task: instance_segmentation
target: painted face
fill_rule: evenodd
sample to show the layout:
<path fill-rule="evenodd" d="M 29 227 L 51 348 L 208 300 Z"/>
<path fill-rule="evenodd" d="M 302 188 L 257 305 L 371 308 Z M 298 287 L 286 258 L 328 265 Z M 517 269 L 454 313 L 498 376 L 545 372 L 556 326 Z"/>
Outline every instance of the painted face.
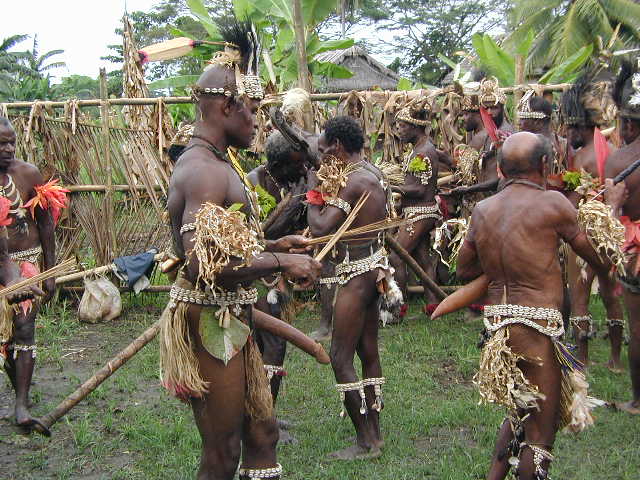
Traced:
<path fill-rule="evenodd" d="M 463 121 L 463 126 L 466 132 L 471 132 L 479 129 L 481 125 L 481 119 L 480 115 L 478 111 L 465 111 L 462 113 Z"/>
<path fill-rule="evenodd" d="M 228 130 L 231 137 L 231 145 L 241 148 L 246 148 L 250 147 L 257 132 L 256 115 L 260 101 L 251 99 L 243 99 L 238 101 L 232 107 L 232 113 L 229 118 Z"/>
<path fill-rule="evenodd" d="M 12 127 L 6 126 L 0 126 L 0 168 L 4 168 L 8 167 L 11 162 L 14 159 L 16 142 L 16 136 L 15 132 Z"/>

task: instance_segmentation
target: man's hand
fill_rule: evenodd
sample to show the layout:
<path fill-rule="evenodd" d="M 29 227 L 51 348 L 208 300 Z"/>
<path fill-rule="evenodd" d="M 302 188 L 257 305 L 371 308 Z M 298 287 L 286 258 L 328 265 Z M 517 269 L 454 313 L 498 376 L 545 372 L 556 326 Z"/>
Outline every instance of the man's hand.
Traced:
<path fill-rule="evenodd" d="M 313 248 L 308 243 L 309 239 L 301 235 L 288 235 L 268 243 L 269 251 L 273 252 L 290 253 L 304 253 L 309 251 Z"/>
<path fill-rule="evenodd" d="M 442 191 L 439 195 L 447 196 L 460 197 L 465 195 L 469 193 L 469 187 L 465 186 L 461 186 L 452 189 L 448 191 Z"/>
<path fill-rule="evenodd" d="M 617 213 L 620 208 L 626 203 L 628 196 L 628 191 L 624 181 L 614 185 L 613 179 L 605 179 L 605 191 L 604 195 L 606 204 L 612 207 L 614 213 Z"/>
<path fill-rule="evenodd" d="M 313 169 L 308 171 L 307 176 L 307 189 L 310 190 L 314 189 L 319 183 L 316 170 L 313 170 Z"/>
<path fill-rule="evenodd" d="M 48 302 L 53 296 L 55 292 L 56 286 L 55 282 L 55 278 L 50 278 L 46 280 L 43 282 L 44 294 L 42 301 L 44 303 Z"/>
<path fill-rule="evenodd" d="M 283 274 L 291 279 L 298 280 L 298 282 L 302 288 L 306 288 L 312 286 L 320 276 L 322 268 L 322 264 L 308 255 L 292 254 L 286 254 L 278 256 Z"/>
<path fill-rule="evenodd" d="M 28 300 L 33 300 L 37 296 L 43 296 L 44 292 L 38 287 L 34 285 L 30 287 L 25 287 L 7 296 L 7 300 L 10 305 L 16 304 Z M 6 286 L 7 287 L 26 280 L 22 277 L 18 277 L 8 282 Z"/>

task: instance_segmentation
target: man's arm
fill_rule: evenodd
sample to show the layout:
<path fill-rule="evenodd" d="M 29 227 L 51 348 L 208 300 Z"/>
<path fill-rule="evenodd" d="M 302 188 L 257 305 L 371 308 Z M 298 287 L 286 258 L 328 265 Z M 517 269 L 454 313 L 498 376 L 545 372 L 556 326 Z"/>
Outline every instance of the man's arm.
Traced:
<path fill-rule="evenodd" d="M 456 275 L 458 279 L 465 281 L 470 281 L 478 277 L 484 273 L 480 262 L 475 243 L 475 236 L 474 225 L 481 221 L 479 213 L 478 214 L 475 209 L 472 215 L 472 224 L 468 231 L 463 243 L 458 254 L 456 268 Z"/>
<path fill-rule="evenodd" d="M 427 189 L 427 185 L 423 185 L 418 179 L 409 173 L 405 174 L 405 178 L 409 176 L 413 177 L 416 181 L 415 183 L 407 184 L 405 180 L 405 184 L 398 186 L 392 186 L 392 191 L 401 193 L 403 197 L 414 199 L 419 199 L 424 198 Z"/>

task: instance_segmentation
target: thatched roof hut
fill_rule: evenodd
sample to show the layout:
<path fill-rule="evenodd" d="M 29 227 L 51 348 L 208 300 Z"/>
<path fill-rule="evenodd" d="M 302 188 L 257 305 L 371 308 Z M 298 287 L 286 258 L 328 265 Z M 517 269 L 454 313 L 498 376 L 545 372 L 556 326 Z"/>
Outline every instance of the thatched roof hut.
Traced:
<path fill-rule="evenodd" d="M 354 46 L 346 49 L 330 51 L 316 55 L 315 59 L 322 62 L 330 62 L 348 68 L 354 75 L 347 79 L 321 77 L 321 84 L 317 92 L 345 92 L 353 90 L 369 90 L 376 87 L 385 90 L 395 90 L 400 78 L 398 74 L 389 69 L 369 55 L 362 47 Z"/>

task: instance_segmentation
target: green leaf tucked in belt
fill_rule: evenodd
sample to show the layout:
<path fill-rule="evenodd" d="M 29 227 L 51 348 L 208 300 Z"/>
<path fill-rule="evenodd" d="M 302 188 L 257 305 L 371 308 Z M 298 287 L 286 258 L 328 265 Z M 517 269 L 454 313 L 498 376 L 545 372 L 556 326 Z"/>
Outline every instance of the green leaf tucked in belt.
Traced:
<path fill-rule="evenodd" d="M 243 348 L 250 333 L 250 328 L 236 317 L 232 315 L 231 316 L 228 328 L 220 327 L 219 321 L 214 308 L 203 307 L 200 317 L 199 332 L 202 343 L 206 350 L 214 357 L 224 362 L 225 366 Z"/>

